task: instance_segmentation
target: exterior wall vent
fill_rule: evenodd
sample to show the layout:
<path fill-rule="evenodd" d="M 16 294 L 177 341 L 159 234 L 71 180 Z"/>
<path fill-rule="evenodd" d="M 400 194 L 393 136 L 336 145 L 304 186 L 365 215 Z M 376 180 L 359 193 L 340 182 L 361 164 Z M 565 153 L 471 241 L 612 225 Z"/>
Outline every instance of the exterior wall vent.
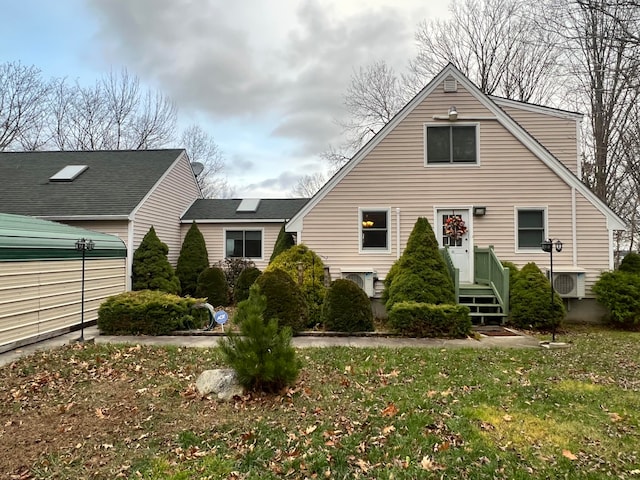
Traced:
<path fill-rule="evenodd" d="M 443 83 L 445 93 L 450 93 L 457 92 L 457 81 L 454 77 L 450 76 L 446 78 L 445 79 Z"/>

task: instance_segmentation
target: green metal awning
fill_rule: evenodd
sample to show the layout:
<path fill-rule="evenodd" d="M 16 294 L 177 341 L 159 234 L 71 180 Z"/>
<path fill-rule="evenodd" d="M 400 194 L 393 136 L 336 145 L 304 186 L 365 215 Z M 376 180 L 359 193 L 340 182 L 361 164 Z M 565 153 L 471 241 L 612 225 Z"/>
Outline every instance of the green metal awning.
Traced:
<path fill-rule="evenodd" d="M 123 241 L 117 236 L 106 234 L 31 217 L 0 213 L 0 261 L 64 260 L 81 258 L 80 252 L 76 248 L 76 242 L 83 238 L 94 241 L 94 248 L 85 252 L 87 258 L 126 258 L 126 247 Z"/>

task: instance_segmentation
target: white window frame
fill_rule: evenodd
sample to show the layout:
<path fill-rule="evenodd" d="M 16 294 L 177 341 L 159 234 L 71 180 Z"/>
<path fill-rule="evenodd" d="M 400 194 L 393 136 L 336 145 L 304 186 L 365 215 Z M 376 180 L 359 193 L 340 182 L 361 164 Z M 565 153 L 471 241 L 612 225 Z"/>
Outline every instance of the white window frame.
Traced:
<path fill-rule="evenodd" d="M 391 252 L 391 207 L 358 207 L 358 227 L 359 249 L 359 253 L 364 254 L 387 254 Z M 363 238 L 364 234 L 362 222 L 363 222 L 363 216 L 364 212 L 384 212 L 387 217 L 386 248 L 373 247 L 363 247 Z"/>
<path fill-rule="evenodd" d="M 536 247 L 519 247 L 519 211 L 543 211 L 543 240 L 548 238 L 548 206 L 514 206 L 514 251 L 517 253 L 544 253 L 540 246 Z"/>
<path fill-rule="evenodd" d="M 223 229 L 223 245 L 222 250 L 223 254 L 223 258 L 245 258 L 260 261 L 264 259 L 264 252 L 265 248 L 264 237 L 264 228 L 248 228 L 239 226 L 235 228 L 229 227 Z M 244 231 L 242 232 L 255 231 L 260 232 L 261 240 L 261 257 L 227 257 L 227 232 L 230 231 Z M 242 245 L 245 247 L 244 249 L 246 250 L 246 245 Z"/>
<path fill-rule="evenodd" d="M 430 168 L 444 167 L 449 168 L 453 167 L 457 168 L 464 167 L 476 167 L 480 165 L 480 122 L 436 122 L 434 123 L 425 123 L 423 129 L 424 143 L 423 148 L 424 162 L 424 166 Z M 468 127 L 470 126 L 475 127 L 476 139 L 476 160 L 474 163 L 468 162 L 445 162 L 429 163 L 428 158 L 428 127 Z"/>

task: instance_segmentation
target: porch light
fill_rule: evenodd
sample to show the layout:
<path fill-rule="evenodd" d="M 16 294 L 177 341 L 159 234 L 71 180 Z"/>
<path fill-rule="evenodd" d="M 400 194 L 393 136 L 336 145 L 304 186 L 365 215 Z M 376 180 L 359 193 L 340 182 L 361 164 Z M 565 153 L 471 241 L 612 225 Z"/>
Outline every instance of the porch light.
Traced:
<path fill-rule="evenodd" d="M 458 113 L 456 107 L 452 105 L 449 109 L 448 113 L 449 119 L 449 120 L 454 121 L 456 121 L 458 117 Z"/>
<path fill-rule="evenodd" d="M 481 216 L 485 216 L 486 214 L 486 207 L 484 206 L 474 206 L 473 209 L 473 216 L 479 217 Z"/>
<path fill-rule="evenodd" d="M 84 308 L 85 286 L 85 261 L 86 251 L 89 250 L 89 251 L 94 249 L 95 243 L 90 239 L 83 238 L 76 241 L 75 244 L 76 250 L 82 252 L 82 265 L 81 288 L 81 334 L 77 342 L 84 342 Z"/>

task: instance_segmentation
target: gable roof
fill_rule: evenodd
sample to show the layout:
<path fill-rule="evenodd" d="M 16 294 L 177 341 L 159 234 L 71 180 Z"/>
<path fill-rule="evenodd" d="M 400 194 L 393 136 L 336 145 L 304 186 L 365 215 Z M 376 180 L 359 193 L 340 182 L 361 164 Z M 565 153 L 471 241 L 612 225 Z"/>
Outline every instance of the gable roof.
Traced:
<path fill-rule="evenodd" d="M 287 221 L 307 203 L 308 198 L 292 198 L 288 199 L 260 199 L 256 211 L 237 211 L 243 199 L 197 199 L 181 219 L 182 223 L 189 223 L 193 221 L 200 223 L 228 223 L 257 222 L 266 223 L 275 222 L 282 223 Z"/>
<path fill-rule="evenodd" d="M 105 217 L 126 219 L 185 152 L 181 149 L 157 150 L 77 151 L 15 152 L 0 152 L 0 212 L 41 217 L 61 218 L 80 217 L 85 219 Z M 84 165 L 89 167 L 71 181 L 50 181 L 51 177 L 69 165 Z"/>
<path fill-rule="evenodd" d="M 454 78 L 474 97 L 495 116 L 497 121 L 568 185 L 576 189 L 596 207 L 606 218 L 609 229 L 624 230 L 626 226 L 623 220 L 614 212 L 583 183 L 561 162 L 509 115 L 490 97 L 482 92 L 460 71 L 453 64 L 449 63 L 415 96 L 324 185 L 290 221 L 287 225 L 287 231 L 301 230 L 303 218 L 354 168 L 393 130 L 442 83 L 444 79 L 450 76 Z M 566 113 L 574 115 L 572 111 Z"/>

